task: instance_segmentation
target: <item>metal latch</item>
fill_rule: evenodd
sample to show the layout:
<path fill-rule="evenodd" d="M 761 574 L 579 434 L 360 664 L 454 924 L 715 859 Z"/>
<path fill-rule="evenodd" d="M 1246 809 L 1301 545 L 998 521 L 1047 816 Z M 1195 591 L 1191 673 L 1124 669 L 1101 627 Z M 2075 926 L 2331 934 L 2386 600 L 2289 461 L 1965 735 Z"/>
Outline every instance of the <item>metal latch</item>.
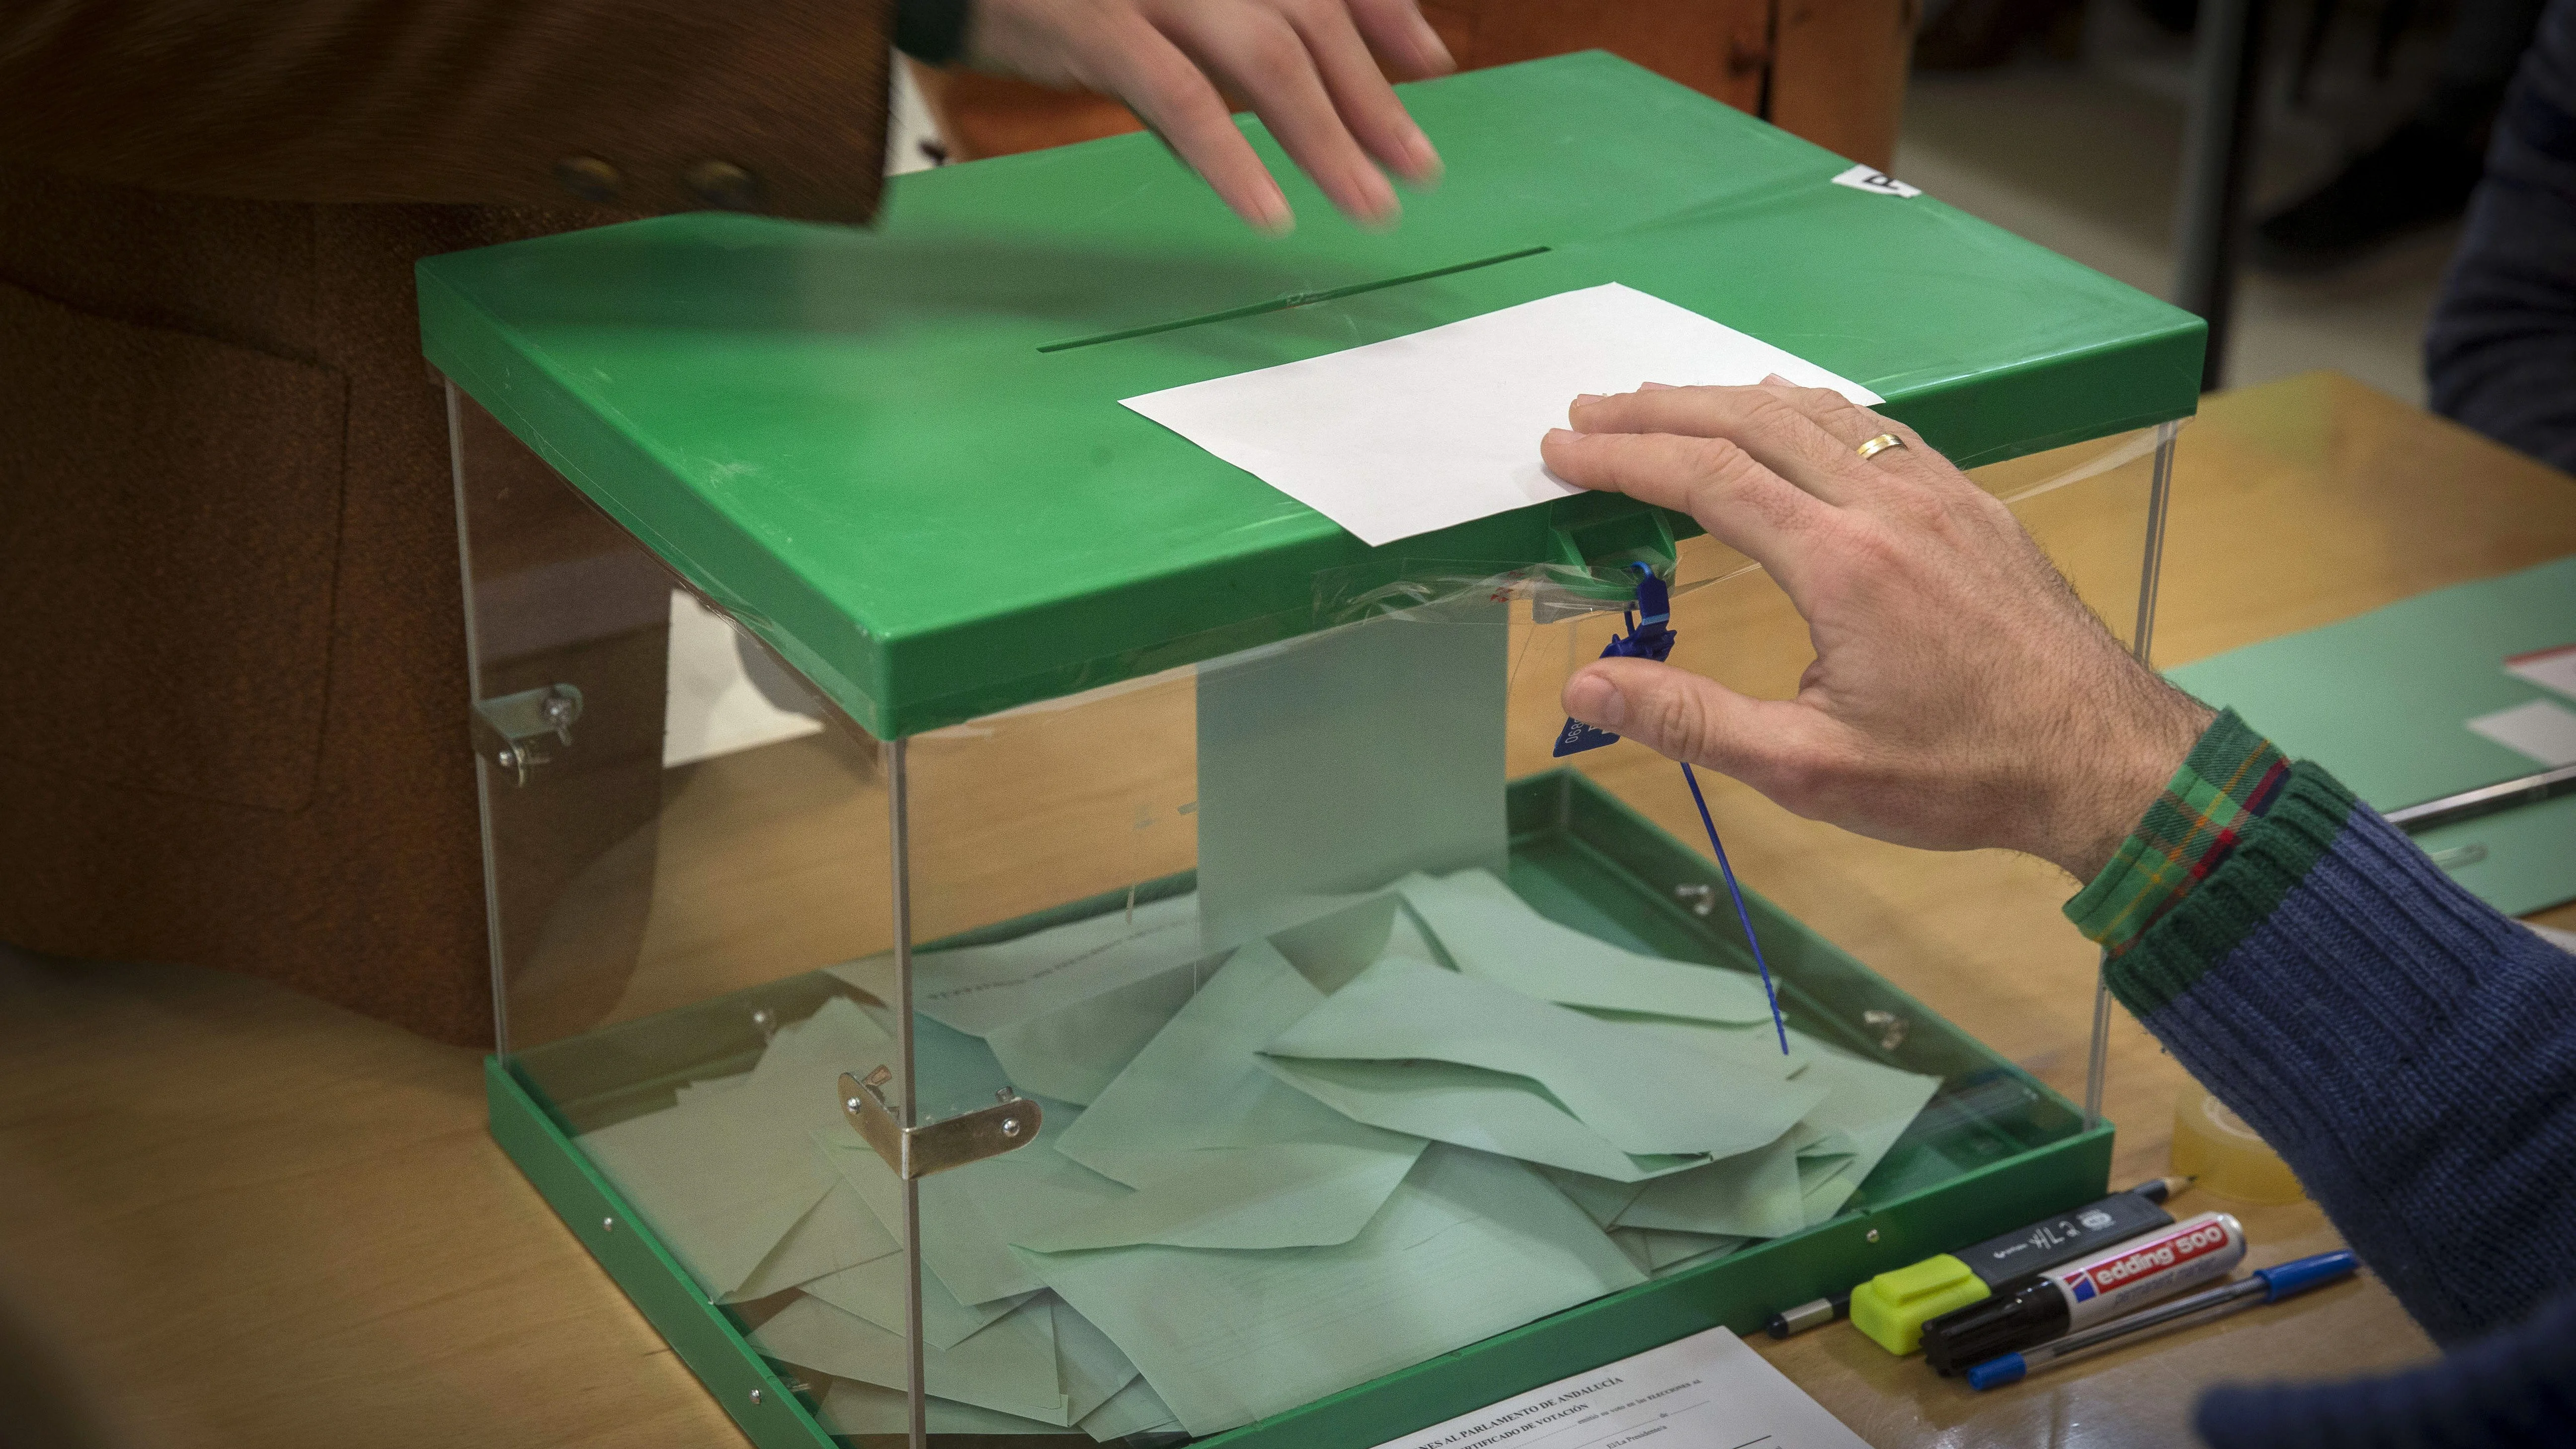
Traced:
<path fill-rule="evenodd" d="M 903 1128 L 882 1091 L 894 1074 L 881 1064 L 862 1079 L 843 1072 L 837 1081 L 843 1108 L 849 1122 L 900 1178 L 918 1178 L 970 1164 L 1026 1146 L 1035 1140 L 1043 1118 L 1039 1105 L 1006 1087 L 997 1092 L 997 1104 L 920 1127 Z"/>
<path fill-rule="evenodd" d="M 519 787 L 527 785 L 531 769 L 551 761 L 554 746 L 571 747 L 571 726 L 581 718 L 584 697 L 575 685 L 558 684 L 475 702 L 472 722 L 477 750 L 503 770 L 512 772 Z"/>

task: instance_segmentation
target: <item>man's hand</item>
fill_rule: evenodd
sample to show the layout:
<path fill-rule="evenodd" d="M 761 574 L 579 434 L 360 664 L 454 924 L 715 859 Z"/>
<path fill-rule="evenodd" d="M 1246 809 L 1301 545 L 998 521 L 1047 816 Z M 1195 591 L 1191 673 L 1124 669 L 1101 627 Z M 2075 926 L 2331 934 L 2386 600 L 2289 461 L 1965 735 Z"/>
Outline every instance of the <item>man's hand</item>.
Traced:
<path fill-rule="evenodd" d="M 2050 859 L 2083 880 L 2098 873 L 2190 750 L 2212 713 L 2139 665 L 2081 602 L 2008 510 L 1902 426 L 1826 391 L 1772 381 L 1742 388 L 1659 388 L 1574 403 L 1570 430 L 1551 431 L 1541 445 L 1546 464 L 1563 480 L 1691 513 L 1712 535 L 1762 563 L 1808 621 L 1816 656 L 1790 701 L 1756 700 L 1671 666 L 1636 660 L 1600 661 L 1574 675 L 1563 694 L 1571 716 L 1741 779 L 1793 812 L 1899 844 L 1936 849 L 2008 847 Z M 1856 446 L 1885 432 L 1906 443 L 1863 460 Z"/>
<path fill-rule="evenodd" d="M 1389 223 L 1400 207 L 1380 164 L 1417 183 L 1439 175 L 1439 155 L 1391 91 L 1379 58 L 1405 79 L 1446 73 L 1455 63 L 1413 0 L 977 0 L 965 45 L 970 62 L 1050 85 L 1084 87 L 1117 96 L 1137 112 L 1239 215 L 1267 231 L 1285 232 L 1294 219 L 1283 193 L 1232 120 L 1225 94 L 1239 95 L 1334 204 L 1361 222 Z"/>

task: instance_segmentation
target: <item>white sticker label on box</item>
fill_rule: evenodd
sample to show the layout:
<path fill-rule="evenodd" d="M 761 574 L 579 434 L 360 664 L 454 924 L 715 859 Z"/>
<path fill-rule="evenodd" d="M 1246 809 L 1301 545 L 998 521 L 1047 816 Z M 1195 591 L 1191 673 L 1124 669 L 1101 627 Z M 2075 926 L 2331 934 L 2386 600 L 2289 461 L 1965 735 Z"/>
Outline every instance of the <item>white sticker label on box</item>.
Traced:
<path fill-rule="evenodd" d="M 1862 191 L 1902 198 L 1912 198 L 1923 194 L 1919 188 L 1897 180 L 1867 165 L 1856 164 L 1832 178 L 1833 183 Z"/>

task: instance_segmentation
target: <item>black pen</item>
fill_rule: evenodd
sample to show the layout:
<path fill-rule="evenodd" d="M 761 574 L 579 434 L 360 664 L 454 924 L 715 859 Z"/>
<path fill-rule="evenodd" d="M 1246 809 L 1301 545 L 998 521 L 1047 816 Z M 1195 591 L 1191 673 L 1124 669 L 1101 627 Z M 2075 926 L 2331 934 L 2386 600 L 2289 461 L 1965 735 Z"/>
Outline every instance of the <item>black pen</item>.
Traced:
<path fill-rule="evenodd" d="M 1965 1295 L 1944 1299 L 1951 1307 L 1983 1297 L 1988 1286 L 2068 1260 L 2091 1248 L 2171 1223 L 2172 1217 L 2155 1206 L 2188 1184 L 2187 1177 L 2157 1178 L 2074 1211 L 1924 1262 L 1949 1264 Z M 1776 1340 L 1849 1317 L 1853 1293 L 1844 1291 L 1773 1313 L 1764 1328 Z M 1941 1310 L 1930 1302 L 1916 1306 L 1915 1320 Z M 1915 1343 L 1909 1333 L 1902 1348 L 1887 1344 L 1893 1352 L 1910 1352 Z"/>

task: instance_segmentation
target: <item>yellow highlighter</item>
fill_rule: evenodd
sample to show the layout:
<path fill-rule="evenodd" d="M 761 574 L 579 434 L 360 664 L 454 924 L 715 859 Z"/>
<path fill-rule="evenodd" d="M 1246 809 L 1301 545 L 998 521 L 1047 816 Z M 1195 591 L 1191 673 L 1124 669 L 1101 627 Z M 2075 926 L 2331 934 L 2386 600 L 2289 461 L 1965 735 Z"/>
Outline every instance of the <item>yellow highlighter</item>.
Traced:
<path fill-rule="evenodd" d="M 1783 1338 L 1848 1314 L 1856 1327 L 1893 1354 L 1910 1354 L 1920 1347 L 1922 1326 L 1932 1318 L 1989 1297 L 1997 1287 L 2069 1261 L 2090 1251 L 2169 1224 L 2174 1220 L 2159 1204 L 2189 1181 L 2185 1177 L 2160 1178 L 1998 1237 L 1880 1274 L 1854 1288 L 1846 1301 L 1822 1299 L 1774 1314 L 1767 1325 L 1773 1337 Z"/>

